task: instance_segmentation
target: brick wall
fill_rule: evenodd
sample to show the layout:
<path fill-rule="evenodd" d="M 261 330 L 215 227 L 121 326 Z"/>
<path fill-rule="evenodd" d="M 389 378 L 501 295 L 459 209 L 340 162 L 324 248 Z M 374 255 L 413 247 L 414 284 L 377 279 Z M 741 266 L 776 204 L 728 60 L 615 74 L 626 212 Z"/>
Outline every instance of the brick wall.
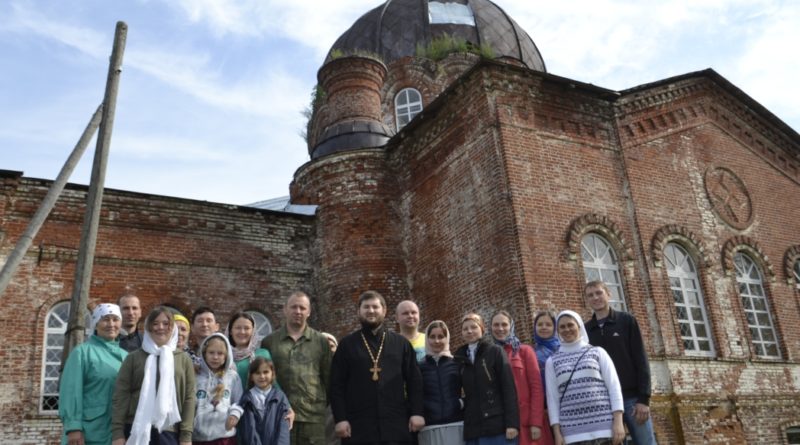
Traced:
<path fill-rule="evenodd" d="M 124 292 L 134 292 L 140 297 L 145 311 L 158 304 L 166 303 L 186 312 L 201 305 L 214 307 L 222 323 L 234 310 L 257 310 L 267 315 L 274 327 L 281 325 L 282 303 L 293 289 L 306 289 L 312 294 L 310 247 L 314 233 L 313 217 L 298 216 L 241 207 L 106 190 L 101 217 L 90 295 L 92 301 L 113 301 Z M 0 322 L 4 327 L 2 356 L 9 365 L 0 398 L 1 421 L 0 434 L 4 443 L 13 438 L 25 443 L 56 442 L 61 424 L 54 415 L 40 415 L 38 410 L 44 321 L 49 308 L 57 302 L 70 299 L 87 188 L 70 185 L 64 192 L 47 222 L 41 229 L 12 282 L 4 294 Z M 2 177 L 5 187 L 2 197 L 0 226 L 4 234 L 0 252 L 7 257 L 45 193 L 50 182 L 6 175 Z M 27 442 L 23 437 L 38 437 Z"/>
<path fill-rule="evenodd" d="M 357 326 L 357 301 L 360 294 L 369 289 L 377 290 L 385 297 L 390 308 L 408 295 L 405 266 L 400 242 L 396 202 L 397 185 L 386 167 L 384 151 L 380 149 L 369 149 L 352 152 L 340 152 L 320 158 L 302 167 L 295 175 L 292 187 L 292 199 L 297 202 L 318 204 L 317 215 L 317 240 L 313 247 L 316 261 L 315 278 L 321 311 L 326 315 L 321 327 L 337 335 L 343 335 Z"/>
<path fill-rule="evenodd" d="M 318 157 L 298 169 L 290 190 L 295 203 L 320 205 L 314 218 L 114 191 L 107 192 L 91 296 L 115 296 L 129 289 L 143 297 L 146 307 L 164 301 L 181 308 L 202 303 L 228 309 L 261 309 L 278 325 L 282 297 L 295 287 L 311 291 L 315 325 L 340 335 L 355 328 L 357 295 L 372 287 L 388 297 L 391 312 L 398 300 L 411 297 L 421 303 L 423 324 L 440 317 L 451 326 L 453 347 L 461 344 L 458 321 L 465 311 L 477 311 L 488 317 L 496 308 L 510 309 L 522 339 L 531 337 L 533 314 L 540 309 L 573 309 L 589 317 L 581 292 L 584 279 L 580 241 L 588 232 L 607 238 L 617 254 L 629 310 L 639 319 L 651 359 L 654 425 L 660 443 L 782 443 L 786 427 L 800 424 L 800 332 L 800 296 L 783 262 L 797 254 L 800 208 L 796 205 L 800 184 L 800 138 L 710 70 L 670 79 L 619 93 L 501 63 L 482 62 L 451 83 L 472 61 L 449 58 L 439 64 L 412 59 L 390 66 L 383 86 L 372 76 L 342 79 L 347 99 L 331 99 L 316 119 L 330 123 L 352 115 L 359 100 L 369 101 L 368 119 L 393 123 L 392 95 L 411 85 L 422 91 L 425 110 L 384 147 L 351 150 Z M 71 186 L 36 241 L 4 301 L 7 346 L 0 354 L 13 362 L 0 405 L 5 415 L 0 436 L 11 437 L 57 430 L 57 424 L 35 412 L 41 351 L 41 327 L 47 306 L 69 297 L 85 189 Z M 678 243 L 694 258 L 716 349 L 713 357 L 692 357 L 684 351 L 662 252 L 669 242 Z M 781 350 L 780 359 L 756 358 L 736 284 L 732 258 L 739 251 L 749 254 L 760 268 Z M 0 239 L 6 256 L 43 194 L 47 183 L 4 172 L 0 210 Z M 729 192 L 723 199 L 708 186 L 719 172 Z"/>

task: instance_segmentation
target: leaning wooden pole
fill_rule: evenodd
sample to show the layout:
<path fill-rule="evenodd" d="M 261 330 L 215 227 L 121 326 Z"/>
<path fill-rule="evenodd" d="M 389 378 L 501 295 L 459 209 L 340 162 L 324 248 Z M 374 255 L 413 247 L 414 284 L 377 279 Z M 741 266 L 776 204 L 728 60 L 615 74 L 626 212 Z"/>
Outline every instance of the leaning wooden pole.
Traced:
<path fill-rule="evenodd" d="M 91 278 L 103 195 L 105 174 L 112 131 L 121 69 L 127 33 L 127 25 L 120 21 L 116 26 L 114 41 L 109 67 L 103 105 L 103 110 L 93 164 L 85 214 L 75 272 L 75 277 L 71 301 L 70 316 L 64 346 L 62 363 L 65 363 L 70 351 L 84 340 L 84 315 L 91 285 Z"/>
<path fill-rule="evenodd" d="M 88 146 L 100 123 L 103 107 L 101 103 L 93 115 L 78 142 L 51 186 L 42 202 L 30 221 L 25 231 L 18 240 L 13 251 L 9 255 L 0 274 L 0 297 L 4 293 L 14 274 L 24 258 L 34 239 L 52 209 L 55 205 L 71 174 Z"/>

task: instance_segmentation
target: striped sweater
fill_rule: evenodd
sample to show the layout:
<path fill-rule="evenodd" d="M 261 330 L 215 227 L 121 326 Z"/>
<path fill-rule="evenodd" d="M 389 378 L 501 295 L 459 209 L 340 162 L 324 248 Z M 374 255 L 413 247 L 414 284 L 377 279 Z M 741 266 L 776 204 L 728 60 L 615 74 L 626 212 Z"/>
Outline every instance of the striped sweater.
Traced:
<path fill-rule="evenodd" d="M 623 400 L 619 382 L 613 363 L 604 349 L 596 347 L 562 344 L 561 350 L 553 354 L 546 363 L 547 404 L 551 425 L 559 424 L 566 443 L 612 437 L 612 412 L 624 410 Z M 571 373 L 573 377 L 567 386 Z"/>

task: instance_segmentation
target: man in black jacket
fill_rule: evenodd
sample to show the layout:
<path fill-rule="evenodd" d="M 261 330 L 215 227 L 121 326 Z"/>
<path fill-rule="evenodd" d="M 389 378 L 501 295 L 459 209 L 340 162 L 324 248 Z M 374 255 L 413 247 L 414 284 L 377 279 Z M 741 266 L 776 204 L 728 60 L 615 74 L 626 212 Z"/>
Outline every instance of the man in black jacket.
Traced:
<path fill-rule="evenodd" d="M 120 347 L 128 352 L 132 352 L 141 347 L 143 338 L 138 329 L 138 325 L 142 314 L 140 302 L 137 296 L 131 294 L 127 294 L 118 298 L 117 304 L 120 308 L 122 315 L 122 324 L 119 336 L 117 338 Z"/>
<path fill-rule="evenodd" d="M 341 340 L 332 360 L 329 396 L 335 421 L 335 432 L 344 444 L 412 444 L 412 433 L 420 430 L 425 424 L 423 414 L 422 379 L 413 348 L 406 338 L 388 330 L 384 324 L 386 312 L 386 301 L 377 291 L 367 291 L 360 296 L 358 313 L 362 328 L 346 336 Z"/>
<path fill-rule="evenodd" d="M 634 443 L 638 445 L 651 445 L 656 443 L 650 418 L 649 403 L 651 388 L 649 364 L 639 326 L 635 318 L 630 313 L 617 311 L 610 307 L 610 291 L 603 281 L 591 281 L 584 286 L 584 295 L 594 314 L 585 326 L 591 345 L 603 347 L 612 359 L 618 375 L 623 394 L 625 409 L 623 417 Z"/>

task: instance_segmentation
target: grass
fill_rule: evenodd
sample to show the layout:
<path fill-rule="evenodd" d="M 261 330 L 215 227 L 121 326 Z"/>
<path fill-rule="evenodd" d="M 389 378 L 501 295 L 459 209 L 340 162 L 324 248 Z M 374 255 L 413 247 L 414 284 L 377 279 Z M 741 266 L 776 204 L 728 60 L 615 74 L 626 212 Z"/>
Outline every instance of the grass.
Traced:
<path fill-rule="evenodd" d="M 437 61 L 441 60 L 453 53 L 472 53 L 487 59 L 493 59 L 496 57 L 492 48 L 488 45 L 484 44 L 477 46 L 461 38 L 450 35 L 444 35 L 433 39 L 428 45 L 417 44 L 416 51 L 416 56 Z"/>

